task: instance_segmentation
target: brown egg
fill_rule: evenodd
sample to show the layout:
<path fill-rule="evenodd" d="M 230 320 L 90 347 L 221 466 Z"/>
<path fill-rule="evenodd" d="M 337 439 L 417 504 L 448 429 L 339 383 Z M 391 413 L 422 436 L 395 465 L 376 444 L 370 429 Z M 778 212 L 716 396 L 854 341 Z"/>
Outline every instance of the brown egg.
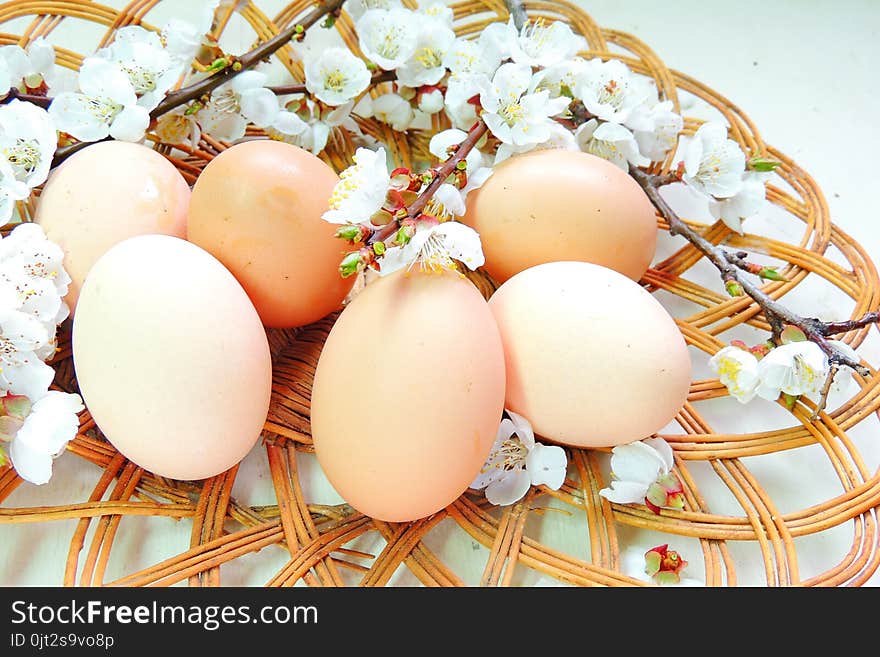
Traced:
<path fill-rule="evenodd" d="M 485 268 L 497 282 L 503 282 L 524 269 L 542 263 L 565 260 L 590 262 L 611 268 L 637 281 L 649 266 L 654 255 L 657 236 L 657 225 L 653 206 L 639 186 L 627 173 L 604 159 L 587 153 L 550 149 L 533 151 L 512 157 L 500 163 L 483 186 L 469 195 L 467 212 L 462 221 L 480 232 L 486 260 Z"/>
<path fill-rule="evenodd" d="M 581 447 L 605 447 L 644 439 L 671 422 L 686 400 L 691 380 L 691 362 L 686 343 L 675 322 L 658 300 L 638 284 L 611 269 L 584 262 L 555 262 L 535 266 L 513 276 L 496 290 L 489 302 L 503 339 L 506 364 L 506 408 L 529 418 L 536 433 L 558 442 Z"/>
<path fill-rule="evenodd" d="M 163 234 L 184 238 L 190 197 L 190 188 L 180 172 L 163 156 L 147 146 L 119 141 L 107 141 L 93 144 L 74 154 L 50 174 L 37 204 L 35 221 L 41 225 L 49 239 L 59 244 L 64 252 L 64 267 L 72 279 L 66 300 L 73 314 L 85 278 L 95 261 L 114 245 L 128 238 L 144 234 Z"/>
<path fill-rule="evenodd" d="M 496 436 L 504 405 L 504 357 L 497 327 L 485 299 L 470 281 L 454 273 L 436 274 L 401 271 L 369 283 L 343 311 L 326 340 L 315 373 L 311 401 L 311 428 L 317 459 L 333 487 L 351 505 L 370 517 L 398 522 L 420 519 L 446 507 L 465 491 L 483 466 Z"/>
<path fill-rule="evenodd" d="M 345 250 L 343 241 L 334 237 L 335 227 L 321 219 L 338 178 L 335 172 L 318 157 L 299 147 L 272 140 L 254 140 L 232 146 L 213 159 L 199 177 L 193 189 L 187 237 L 219 259 L 242 284 L 266 326 L 282 328 L 296 327 L 313 322 L 338 309 L 353 283 L 353 278 L 343 279 L 337 270 Z"/>

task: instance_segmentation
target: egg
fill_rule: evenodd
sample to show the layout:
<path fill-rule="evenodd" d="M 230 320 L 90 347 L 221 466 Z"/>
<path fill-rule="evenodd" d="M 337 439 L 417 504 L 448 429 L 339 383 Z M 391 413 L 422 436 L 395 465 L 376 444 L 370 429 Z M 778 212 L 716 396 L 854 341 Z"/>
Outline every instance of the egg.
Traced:
<path fill-rule="evenodd" d="M 564 261 L 534 266 L 514 275 L 497 289 L 488 301 L 501 333 L 506 362 L 506 407 L 530 420 L 536 433 L 554 441 L 578 447 L 607 447 L 643 439 L 660 430 L 675 417 L 687 399 L 691 375 L 691 360 L 685 341 L 674 320 L 657 299 L 639 285 L 616 271 L 591 263 Z"/>
<path fill-rule="evenodd" d="M 96 260 L 112 246 L 128 238 L 143 234 L 163 234 L 184 238 L 190 197 L 190 188 L 180 172 L 163 156 L 147 146 L 121 141 L 107 141 L 93 144 L 72 155 L 51 173 L 37 202 L 34 221 L 42 226 L 48 238 L 60 245 L 64 253 L 64 266 L 72 280 L 65 300 L 74 314 L 83 281 Z"/>
<path fill-rule="evenodd" d="M 485 463 L 496 435 L 503 410 L 505 377 L 503 353 L 498 329 L 485 300 L 471 282 L 455 273 L 434 274 L 402 271 L 369 283 L 343 311 L 329 333 L 318 362 L 311 395 L 311 429 L 317 458 L 330 483 L 349 504 L 368 516 L 387 521 L 404 522 L 426 517 L 450 504 L 467 489 Z"/>
<path fill-rule="evenodd" d="M 340 277 L 338 268 L 345 251 L 345 244 L 334 236 L 336 227 L 322 220 L 338 177 L 332 169 L 312 153 L 296 146 L 273 140 L 255 140 L 237 144 L 222 152 L 207 165 L 194 186 L 187 232 L 188 239 L 211 253 L 227 266 L 246 290 L 266 327 L 291 328 L 314 322 L 340 307 L 355 279 Z"/>
<path fill-rule="evenodd" d="M 499 284 L 530 266 L 556 261 L 583 261 L 609 267 L 637 281 L 646 271 L 654 256 L 657 237 L 657 224 L 653 206 L 638 184 L 625 172 L 606 160 L 584 152 L 544 149 L 514 156 L 499 164 L 484 185 L 469 195 L 467 211 L 462 221 L 480 233 L 486 260 L 485 269 Z"/>
<path fill-rule="evenodd" d="M 239 462 L 256 443 L 268 414 L 271 385 L 271 362 L 266 332 L 242 287 L 217 259 L 195 245 L 171 236 L 149 235 L 130 238 L 110 248 L 93 266 L 82 289 L 72 331 L 73 363 L 82 398 L 103 435 L 128 459 L 159 476 L 195 481 L 224 472 Z"/>

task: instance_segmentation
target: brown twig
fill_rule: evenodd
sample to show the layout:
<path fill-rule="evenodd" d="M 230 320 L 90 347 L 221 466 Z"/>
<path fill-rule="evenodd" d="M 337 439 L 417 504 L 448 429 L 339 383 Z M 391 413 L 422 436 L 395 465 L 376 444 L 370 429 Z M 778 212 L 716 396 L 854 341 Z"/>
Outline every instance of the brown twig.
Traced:
<path fill-rule="evenodd" d="M 17 99 L 34 104 L 45 109 L 49 107 L 53 99 L 51 97 L 44 95 L 24 93 L 20 91 L 15 87 L 11 87 L 4 98 L 0 100 L 0 104 L 9 104 L 12 100 Z"/>
<path fill-rule="evenodd" d="M 650 174 L 634 166 L 630 166 L 630 174 L 640 185 L 654 205 L 668 222 L 670 234 L 684 237 L 705 256 L 719 271 L 725 282 L 735 282 L 743 292 L 754 300 L 763 312 L 773 331 L 774 342 L 779 343 L 780 335 L 785 325 L 792 325 L 802 330 L 807 338 L 817 344 L 827 356 L 830 366 L 830 374 L 823 387 L 823 393 L 816 411 L 817 415 L 823 409 L 834 373 L 842 366 L 846 366 L 867 377 L 871 371 L 854 359 L 845 354 L 831 343 L 828 337 L 880 322 L 880 312 L 871 312 L 860 318 L 837 322 L 823 322 L 816 318 L 801 317 L 768 295 L 744 275 L 745 271 L 738 265 L 742 260 L 741 253 L 733 253 L 713 244 L 683 221 L 659 193 L 659 188 L 671 181 L 669 177 Z"/>
<path fill-rule="evenodd" d="M 511 17 L 513 18 L 515 26 L 519 31 L 528 21 L 528 17 L 524 3 L 522 0 L 505 0 L 505 4 Z"/>
<path fill-rule="evenodd" d="M 827 399 L 835 377 L 839 369 L 839 365 L 836 363 L 832 363 L 825 381 L 821 390 L 820 395 L 815 408 L 811 416 L 811 420 L 817 419 L 822 411 L 824 410 L 827 404 Z"/>
<path fill-rule="evenodd" d="M 307 89 L 305 83 L 296 83 L 294 84 L 266 87 L 276 95 L 280 96 L 284 95 L 301 94 L 307 93 Z M 396 81 L 396 71 L 383 71 L 372 76 L 369 86 L 374 86 L 385 82 Z"/>
<path fill-rule="evenodd" d="M 453 154 L 446 160 L 432 171 L 433 177 L 430 183 L 408 207 L 406 217 L 398 220 L 393 220 L 386 225 L 378 229 L 374 229 L 365 242 L 368 246 L 388 239 L 396 234 L 401 222 L 407 219 L 416 219 L 421 213 L 439 188 L 457 169 L 459 163 L 463 161 L 485 134 L 488 128 L 484 120 L 480 119 L 469 129 L 467 136 L 457 147 Z"/>

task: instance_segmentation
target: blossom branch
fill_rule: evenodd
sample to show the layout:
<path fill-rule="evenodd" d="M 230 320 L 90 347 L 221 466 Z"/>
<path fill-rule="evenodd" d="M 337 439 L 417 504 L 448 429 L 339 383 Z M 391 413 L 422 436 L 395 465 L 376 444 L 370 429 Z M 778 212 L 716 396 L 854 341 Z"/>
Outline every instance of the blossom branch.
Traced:
<path fill-rule="evenodd" d="M 34 104 L 45 109 L 48 108 L 52 101 L 51 97 L 44 95 L 24 93 L 20 91 L 15 87 L 11 87 L 5 97 L 0 102 L 0 104 L 8 104 L 13 100 L 17 99 Z"/>
<path fill-rule="evenodd" d="M 273 54 L 293 39 L 301 39 L 307 29 L 327 15 L 338 11 L 345 0 L 324 0 L 300 22 L 293 24 L 274 37 L 241 56 L 236 58 L 227 66 L 209 77 L 167 95 L 150 114 L 152 120 L 180 106 L 204 96 L 240 73 L 253 67 Z"/>
<path fill-rule="evenodd" d="M 294 84 L 266 87 L 277 96 L 296 94 L 300 94 L 309 93 L 305 83 L 296 83 Z M 370 85 L 373 86 L 386 82 L 396 81 L 396 71 L 383 71 L 371 77 Z"/>
<path fill-rule="evenodd" d="M 839 322 L 823 322 L 816 318 L 801 317 L 768 295 L 744 275 L 744 271 L 738 264 L 741 260 L 740 254 L 730 252 L 713 244 L 685 223 L 660 195 L 659 188 L 669 181 L 668 177 L 652 175 L 634 166 L 630 166 L 630 174 L 639 184 L 669 224 L 669 234 L 684 237 L 702 253 L 718 269 L 726 283 L 735 283 L 742 292 L 752 298 L 760 308 L 773 329 L 774 341 L 778 343 L 784 325 L 791 325 L 800 329 L 808 339 L 816 343 L 827 356 L 833 374 L 841 366 L 847 366 L 864 376 L 870 375 L 870 371 L 856 360 L 843 353 L 830 342 L 829 336 L 880 322 L 880 312 L 871 312 L 860 318 Z M 831 387 L 826 380 L 826 386 Z"/>

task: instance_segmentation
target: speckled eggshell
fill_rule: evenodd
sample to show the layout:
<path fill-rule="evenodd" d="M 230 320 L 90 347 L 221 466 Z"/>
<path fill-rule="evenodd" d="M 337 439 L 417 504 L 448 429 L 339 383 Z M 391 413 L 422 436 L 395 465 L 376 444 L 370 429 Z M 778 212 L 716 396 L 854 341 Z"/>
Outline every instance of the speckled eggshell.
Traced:
<path fill-rule="evenodd" d="M 234 145 L 213 159 L 199 177 L 194 187 L 188 224 L 188 239 L 210 252 L 228 267 L 246 290 L 266 326 L 281 328 L 295 327 L 311 323 L 338 309 L 353 283 L 354 277 L 342 278 L 337 271 L 346 249 L 344 242 L 334 237 L 336 226 L 322 220 L 338 177 L 330 167 L 310 152 L 293 145 L 271 140 L 254 140 Z"/>
<path fill-rule="evenodd" d="M 163 156 L 147 146 L 121 141 L 107 141 L 93 144 L 74 154 L 51 173 L 38 200 L 34 220 L 42 226 L 48 238 L 60 245 L 64 252 L 64 267 L 72 279 L 66 299 L 74 314 L 82 285 L 93 263 L 112 246 L 130 237 L 145 234 L 163 234 L 184 238 L 190 197 L 190 188 L 180 172 Z"/>
<path fill-rule="evenodd" d="M 402 522 L 423 518 L 447 506 L 466 490 L 484 463 L 494 441 L 503 410 L 504 392 L 504 358 L 497 326 L 481 293 L 466 279 L 454 273 L 434 274 L 401 271 L 370 283 L 343 311 L 326 340 L 317 366 L 311 398 L 311 429 L 318 461 L 333 487 L 347 502 L 366 515 L 386 521 Z"/>
<path fill-rule="evenodd" d="M 223 265 L 201 248 L 176 237 L 152 235 L 131 238 L 114 246 L 95 263 L 82 288 L 72 336 L 75 373 L 85 405 L 108 440 L 131 461 L 156 474 L 175 479 L 196 480 L 222 473 L 239 462 L 256 443 L 267 417 L 271 386 L 271 364 L 266 332 L 244 290 Z"/>
<path fill-rule="evenodd" d="M 499 164 L 484 185 L 469 195 L 467 212 L 462 221 L 480 232 L 486 260 L 485 268 L 497 282 L 503 282 L 515 274 L 534 265 L 556 261 L 584 261 L 606 266 L 638 281 L 654 258 L 657 236 L 657 222 L 653 206 L 638 184 L 624 171 L 602 158 L 584 152 L 544 149 L 514 156 Z"/>
<path fill-rule="evenodd" d="M 608 268 L 584 262 L 557 262 L 534 266 L 512 277 L 498 288 L 488 302 L 501 333 L 506 358 L 506 407 L 529 418 L 536 433 L 556 442 L 583 447 L 607 447 L 647 438 L 671 421 L 686 401 L 691 377 L 691 362 L 686 343 L 673 318 L 651 294 L 635 282 Z"/>

